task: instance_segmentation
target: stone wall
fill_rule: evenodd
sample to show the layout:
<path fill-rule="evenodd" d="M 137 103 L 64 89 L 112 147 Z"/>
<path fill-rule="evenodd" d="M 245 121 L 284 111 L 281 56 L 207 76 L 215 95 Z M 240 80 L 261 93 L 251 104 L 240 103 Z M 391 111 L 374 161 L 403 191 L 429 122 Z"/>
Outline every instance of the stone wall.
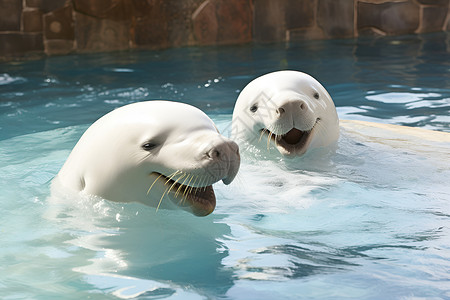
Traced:
<path fill-rule="evenodd" d="M 44 55 L 66 54 L 74 52 L 92 52 L 122 50 L 136 48 L 160 48 L 190 45 L 209 45 L 283 41 L 310 39 L 349 38 L 364 35 L 397 35 L 450 30 L 450 0 L 0 0 L 0 58 L 7 59 L 31 54 Z"/>

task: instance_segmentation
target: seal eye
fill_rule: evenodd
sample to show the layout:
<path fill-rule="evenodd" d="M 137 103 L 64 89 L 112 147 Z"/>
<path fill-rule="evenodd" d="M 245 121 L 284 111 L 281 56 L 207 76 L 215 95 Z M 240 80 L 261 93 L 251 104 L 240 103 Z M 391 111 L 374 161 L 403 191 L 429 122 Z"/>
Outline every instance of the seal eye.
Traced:
<path fill-rule="evenodd" d="M 156 146 L 157 148 L 157 144 L 155 143 L 150 142 L 146 142 L 146 143 L 142 145 L 142 148 L 147 151 L 149 151 L 155 148 Z"/>
<path fill-rule="evenodd" d="M 313 96 L 314 98 L 318 100 L 319 98 L 320 97 L 318 92 L 315 92 Z"/>
<path fill-rule="evenodd" d="M 253 114 L 254 113 L 258 110 L 258 108 L 257 104 L 253 104 L 250 108 L 250 110 Z"/>

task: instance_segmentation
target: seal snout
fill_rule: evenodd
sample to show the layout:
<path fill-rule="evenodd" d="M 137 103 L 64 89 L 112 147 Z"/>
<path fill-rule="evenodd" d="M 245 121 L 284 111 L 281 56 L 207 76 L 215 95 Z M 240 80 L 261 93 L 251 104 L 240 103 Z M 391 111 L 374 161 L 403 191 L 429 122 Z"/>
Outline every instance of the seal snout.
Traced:
<path fill-rule="evenodd" d="M 303 112 L 308 110 L 308 104 L 303 100 L 299 97 L 295 97 L 294 99 L 290 98 L 280 101 L 275 100 L 275 102 L 279 102 L 275 109 L 275 114 L 277 118 L 285 118 L 285 117 L 290 111 L 291 115 L 292 113 L 297 114 L 302 114 Z"/>
<path fill-rule="evenodd" d="M 237 174 L 240 165 L 240 161 L 239 146 L 233 141 L 220 137 L 220 140 L 215 142 L 211 146 L 206 152 L 204 157 L 207 159 L 208 166 L 208 170 L 212 178 L 216 178 L 216 181 L 222 180 L 227 185 L 231 183 Z"/>

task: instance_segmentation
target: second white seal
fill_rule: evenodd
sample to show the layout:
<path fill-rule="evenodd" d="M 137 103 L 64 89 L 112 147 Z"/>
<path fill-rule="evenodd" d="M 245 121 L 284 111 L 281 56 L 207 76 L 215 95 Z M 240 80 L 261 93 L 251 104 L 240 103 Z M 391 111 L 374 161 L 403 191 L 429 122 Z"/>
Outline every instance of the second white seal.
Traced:
<path fill-rule="evenodd" d="M 245 142 L 260 148 L 270 148 L 274 146 L 282 155 L 294 157 L 303 155 L 310 149 L 329 146 L 335 143 L 339 137 L 339 121 L 335 106 L 332 99 L 324 87 L 315 79 L 309 75 L 298 71 L 279 71 L 264 75 L 253 80 L 241 91 L 234 108 L 232 123 L 232 138 L 239 143 Z"/>

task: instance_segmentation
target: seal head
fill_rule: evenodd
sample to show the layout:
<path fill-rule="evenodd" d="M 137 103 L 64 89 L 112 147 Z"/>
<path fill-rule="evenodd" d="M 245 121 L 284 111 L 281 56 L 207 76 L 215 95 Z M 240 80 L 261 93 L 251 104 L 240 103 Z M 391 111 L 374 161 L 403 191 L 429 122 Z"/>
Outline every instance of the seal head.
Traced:
<path fill-rule="evenodd" d="M 226 184 L 231 183 L 238 172 L 240 162 L 239 149 L 236 143 L 219 134 L 213 122 L 205 113 L 194 107 L 186 104 L 168 101 L 148 101 L 126 105 L 105 115 L 89 127 L 78 142 L 55 179 L 61 185 L 72 190 L 86 194 L 99 196 L 112 201 L 125 202 L 135 201 L 159 208 L 169 208 L 180 207 L 197 215 L 208 215 L 215 209 L 216 201 L 212 184 L 221 180 Z"/>
<path fill-rule="evenodd" d="M 339 136 L 339 121 L 334 103 L 326 90 L 319 82 L 309 75 L 301 72 L 293 71 L 278 71 L 261 76 L 250 82 L 241 92 L 234 107 L 232 125 L 232 138 L 241 143 L 244 142 L 262 148 L 269 148 L 273 146 L 283 155 L 292 157 L 301 156 L 310 149 L 327 146 L 336 142 Z"/>

